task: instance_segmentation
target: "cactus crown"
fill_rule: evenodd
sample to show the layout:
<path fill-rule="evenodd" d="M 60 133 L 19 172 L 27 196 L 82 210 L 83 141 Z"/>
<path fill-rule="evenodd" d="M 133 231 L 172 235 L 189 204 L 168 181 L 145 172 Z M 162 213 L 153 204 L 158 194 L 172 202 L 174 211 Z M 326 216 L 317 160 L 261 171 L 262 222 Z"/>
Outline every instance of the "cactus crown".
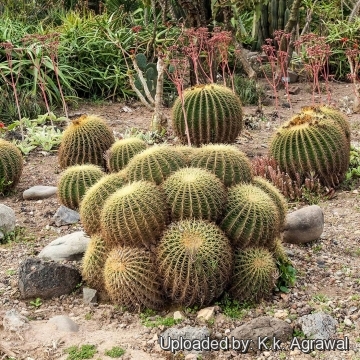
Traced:
<path fill-rule="evenodd" d="M 246 155 L 235 147 L 230 145 L 220 144 L 210 144 L 201 147 L 193 156 L 191 162 L 191 166 L 205 168 L 213 173 L 228 187 L 240 183 L 246 183 L 252 181 L 252 173 L 251 164 Z"/>
<path fill-rule="evenodd" d="M 72 166 L 68 168 L 64 171 L 60 177 L 58 184 L 58 196 L 61 203 L 67 207 L 71 209 L 77 210 L 83 197 L 88 189 L 94 185 L 101 177 L 105 175 L 101 168 L 94 165 L 88 164 L 86 165 L 78 165 Z"/>
<path fill-rule="evenodd" d="M 93 115 L 82 115 L 80 118 L 74 119 L 64 131 L 58 155 L 60 166 L 63 168 L 78 164 L 85 164 L 89 163 L 105 167 L 104 152 L 109 149 L 115 140 L 112 131 L 101 118 Z"/>
<path fill-rule="evenodd" d="M 157 254 L 160 274 L 162 274 L 165 288 L 171 299 L 177 303 L 188 306 L 209 304 L 222 293 L 227 284 L 232 267 L 232 251 L 228 240 L 220 229 L 214 224 L 199 220 L 186 220 L 172 223 L 164 234 L 157 248 Z"/>
<path fill-rule="evenodd" d="M 242 129 L 242 109 L 240 100 L 229 88 L 215 84 L 209 84 L 205 85 L 198 85 L 184 91 L 184 104 L 191 143 L 196 146 L 207 143 L 230 143 L 234 141 Z M 182 142 L 186 143 L 185 124 L 182 102 L 179 97 L 173 105 L 172 112 L 173 127 L 175 132 Z"/>
<path fill-rule="evenodd" d="M 216 176 L 206 170 L 197 168 L 183 168 L 174 173 L 164 182 L 163 187 L 166 195 L 166 199 L 171 211 L 172 220 L 182 220 L 188 218 L 211 220 L 216 220 L 222 212 L 226 194 L 224 186 Z"/>
<path fill-rule="evenodd" d="M 11 189 L 15 188 L 19 181 L 22 173 L 23 167 L 23 159 L 21 153 L 15 145 L 5 140 L 0 139 L 0 194 L 6 192 Z"/>

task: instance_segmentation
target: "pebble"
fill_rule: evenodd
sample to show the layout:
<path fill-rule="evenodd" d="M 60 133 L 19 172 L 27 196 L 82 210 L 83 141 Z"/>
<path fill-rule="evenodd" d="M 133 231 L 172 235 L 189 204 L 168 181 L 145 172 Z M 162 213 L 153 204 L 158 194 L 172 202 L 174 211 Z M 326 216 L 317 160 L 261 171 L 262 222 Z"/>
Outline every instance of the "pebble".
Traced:
<path fill-rule="evenodd" d="M 349 318 L 345 318 L 344 322 L 345 326 L 350 327 L 354 324 L 352 322 Z"/>

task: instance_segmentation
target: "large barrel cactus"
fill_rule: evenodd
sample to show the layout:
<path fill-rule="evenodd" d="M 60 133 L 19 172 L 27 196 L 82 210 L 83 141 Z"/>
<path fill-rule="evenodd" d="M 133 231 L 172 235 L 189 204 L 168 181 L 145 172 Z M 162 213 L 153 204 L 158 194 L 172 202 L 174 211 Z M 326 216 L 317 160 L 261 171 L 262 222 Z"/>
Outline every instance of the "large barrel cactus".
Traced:
<path fill-rule="evenodd" d="M 166 195 L 166 199 L 171 211 L 172 220 L 181 220 L 189 218 L 198 219 L 211 220 L 216 221 L 222 212 L 226 196 L 225 187 L 217 177 L 213 174 L 204 169 L 194 168 L 185 168 L 179 170 L 173 174 L 164 182 L 163 187 Z"/>
<path fill-rule="evenodd" d="M 246 155 L 235 147 L 230 145 L 218 144 L 210 144 L 201 147 L 193 156 L 191 160 L 191 166 L 205 168 L 213 173 L 228 187 L 240 183 L 249 183 L 252 179 L 252 173 L 251 164 Z"/>
<path fill-rule="evenodd" d="M 206 85 L 198 85 L 184 91 L 184 110 L 180 97 L 175 102 L 172 109 L 172 118 L 174 130 L 183 143 L 187 142 L 186 128 L 184 114 L 185 111 L 191 144 L 197 146 L 207 143 L 232 143 L 239 134 L 242 129 L 243 124 L 241 103 L 239 99 L 229 88 L 215 84 L 208 84 Z"/>
<path fill-rule="evenodd" d="M 106 201 L 102 210 L 100 219 L 102 235 L 109 246 L 119 245 L 123 246 L 144 247 L 150 248 L 153 243 L 155 245 L 161 233 L 165 227 L 167 218 L 165 201 L 162 194 L 155 184 L 144 181 L 138 181 L 125 186 L 110 196 Z"/>
<path fill-rule="evenodd" d="M 5 193 L 9 190 L 14 188 L 18 183 L 20 179 L 22 173 L 23 167 L 23 160 L 22 155 L 15 145 L 5 140 L 0 139 L 0 194 Z"/>
<path fill-rule="evenodd" d="M 161 284 L 158 278 L 155 263 L 150 252 L 143 249 L 127 247 L 115 247 L 109 254 L 104 267 L 104 277 L 105 287 L 112 301 L 130 311 L 140 311 L 146 308 L 155 309 L 159 309 L 163 303 L 161 288 Z"/>
<path fill-rule="evenodd" d="M 209 304 L 214 300 L 221 295 L 227 285 L 232 269 L 233 258 L 230 243 L 221 230 L 215 224 L 200 220 L 186 220 L 172 223 L 164 234 L 158 246 L 157 253 L 160 274 L 162 275 L 165 289 L 169 297 L 176 303 L 186 306 L 200 306 Z"/>
<path fill-rule="evenodd" d="M 350 150 L 350 131 L 348 122 L 340 112 L 323 106 L 303 108 L 301 113 L 294 116 L 286 123 L 280 127 L 272 139 L 270 145 L 270 153 L 279 165 L 281 171 L 288 173 L 291 178 L 295 180 L 297 172 L 303 179 L 308 175 L 312 174 L 318 176 L 322 184 L 329 187 L 337 187 L 342 181 L 349 166 Z"/>
<path fill-rule="evenodd" d="M 85 164 L 89 163 L 104 167 L 106 166 L 106 161 L 103 154 L 108 150 L 115 141 L 112 130 L 109 127 L 101 118 L 91 115 L 90 116 L 84 115 L 71 122 L 64 132 L 63 135 L 58 155 L 60 166 L 62 168 L 78 164 Z"/>

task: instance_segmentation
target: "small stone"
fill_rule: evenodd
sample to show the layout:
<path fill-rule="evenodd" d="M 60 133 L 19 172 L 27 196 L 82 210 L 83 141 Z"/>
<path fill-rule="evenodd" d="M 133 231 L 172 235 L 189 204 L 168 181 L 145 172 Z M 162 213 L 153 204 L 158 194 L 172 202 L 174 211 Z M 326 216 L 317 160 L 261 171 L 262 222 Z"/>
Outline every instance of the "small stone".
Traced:
<path fill-rule="evenodd" d="M 7 233 L 14 231 L 16 222 L 15 211 L 11 208 L 3 204 L 0 204 L 0 240 L 4 238 Z"/>
<path fill-rule="evenodd" d="M 60 227 L 61 226 L 68 225 L 76 223 L 80 221 L 80 217 L 79 213 L 62 205 L 58 208 L 58 209 L 53 217 L 54 222 L 56 226 Z"/>
<path fill-rule="evenodd" d="M 83 290 L 83 300 L 84 304 L 92 304 L 97 303 L 97 290 L 86 287 L 84 287 Z"/>
<path fill-rule="evenodd" d="M 271 356 L 271 352 L 267 351 L 265 351 L 261 354 L 266 358 L 267 358 Z"/>
<path fill-rule="evenodd" d="M 298 86 L 290 86 L 288 92 L 289 90 L 289 94 L 294 95 L 296 95 L 300 93 L 300 87 Z"/>
<path fill-rule="evenodd" d="M 287 318 L 288 314 L 289 313 L 285 310 L 277 310 L 276 312 L 275 310 L 274 317 L 279 319 L 283 319 Z"/>
<path fill-rule="evenodd" d="M 198 319 L 202 319 L 206 321 L 207 321 L 214 317 L 215 308 L 213 307 L 206 307 L 208 308 L 204 308 L 199 311 L 197 317 Z"/>
<path fill-rule="evenodd" d="M 48 320 L 48 323 L 56 325 L 57 330 L 67 332 L 78 332 L 79 328 L 79 326 L 72 320 L 68 317 L 63 315 L 59 315 L 53 317 Z"/>
<path fill-rule="evenodd" d="M 48 198 L 56 194 L 57 192 L 57 187 L 53 186 L 33 186 L 23 192 L 23 199 L 26 200 L 36 200 Z"/>
<path fill-rule="evenodd" d="M 173 315 L 174 320 L 182 320 L 184 319 L 184 315 L 179 311 L 175 311 Z"/>
<path fill-rule="evenodd" d="M 230 334 L 231 330 L 229 329 L 225 329 L 225 332 L 224 330 L 225 335 L 226 335 Z"/>
<path fill-rule="evenodd" d="M 345 318 L 344 321 L 345 326 L 350 327 L 352 327 L 353 323 L 352 322 L 349 318 Z"/>
<path fill-rule="evenodd" d="M 185 356 L 185 360 L 195 360 L 197 359 L 197 355 L 195 354 L 189 354 Z"/>
<path fill-rule="evenodd" d="M 298 323 L 299 323 L 303 332 L 308 338 L 319 339 L 324 339 L 326 340 L 332 337 L 336 332 L 337 320 L 327 314 L 320 312 L 316 313 L 305 315 L 298 319 Z"/>

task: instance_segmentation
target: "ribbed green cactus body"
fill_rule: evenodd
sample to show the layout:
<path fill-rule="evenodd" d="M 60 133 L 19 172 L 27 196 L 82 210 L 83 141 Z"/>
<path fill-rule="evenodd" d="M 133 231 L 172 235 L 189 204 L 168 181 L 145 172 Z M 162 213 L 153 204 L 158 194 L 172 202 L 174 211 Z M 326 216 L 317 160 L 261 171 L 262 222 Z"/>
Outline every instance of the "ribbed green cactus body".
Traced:
<path fill-rule="evenodd" d="M 253 301 L 257 302 L 270 296 L 275 285 L 277 274 L 277 267 L 272 255 L 267 249 L 261 248 L 250 248 L 235 252 L 234 270 L 231 282 L 230 294 L 235 299 L 242 302 L 247 301 Z"/>
<path fill-rule="evenodd" d="M 101 230 L 105 240 L 109 246 L 120 245 L 120 246 L 149 247 L 157 242 L 166 224 L 166 207 L 165 200 L 162 194 L 155 184 L 144 181 L 138 181 L 125 186 L 110 196 L 105 203 L 101 213 Z"/>
<path fill-rule="evenodd" d="M 241 103 L 239 99 L 229 88 L 215 84 L 209 84 L 207 85 L 198 85 L 184 91 L 184 108 L 186 115 L 190 138 L 192 145 L 199 146 L 206 143 L 232 143 L 239 134 L 242 129 L 243 124 Z M 177 135 L 183 143 L 187 142 L 185 122 L 181 98 L 178 98 L 175 102 L 172 109 L 172 114 L 173 128 Z"/>
<path fill-rule="evenodd" d="M 291 178 L 295 180 L 297 172 L 304 178 L 308 174 L 317 175 L 322 183 L 329 187 L 336 187 L 343 180 L 349 164 L 350 151 L 350 132 L 347 121 L 343 116 L 334 110 L 323 107 L 314 107 L 312 108 L 304 108 L 302 112 L 296 115 L 278 129 L 270 144 L 270 154 L 278 163 L 281 171 L 288 173 Z"/>
<path fill-rule="evenodd" d="M 119 140 L 115 142 L 107 152 L 107 166 L 110 172 L 117 172 L 123 169 L 134 156 L 139 153 L 146 149 L 146 143 L 140 139 L 135 137 L 131 137 L 133 138 L 128 138 Z"/>
<path fill-rule="evenodd" d="M 221 223 L 221 227 L 232 241 L 235 248 L 245 248 L 249 246 L 261 246 L 271 248 L 276 236 L 279 232 L 279 216 L 277 207 L 271 197 L 258 187 L 248 184 L 239 184 L 229 189 L 227 201 L 224 213 L 224 217 Z"/>
<path fill-rule="evenodd" d="M 68 168 L 61 174 L 58 184 L 58 196 L 61 203 L 67 207 L 74 210 L 78 209 L 81 201 L 87 190 L 90 188 L 106 174 L 97 166 L 93 165 L 76 165 Z"/>
<path fill-rule="evenodd" d="M 183 168 L 174 173 L 164 182 L 163 187 L 166 197 L 167 202 L 171 211 L 171 216 L 172 220 L 181 220 L 190 218 L 197 219 L 211 220 L 216 221 L 222 213 L 224 203 L 226 196 L 225 188 L 221 181 L 216 176 L 205 169 L 193 168 Z"/>
<path fill-rule="evenodd" d="M 179 152 L 184 156 L 186 161 L 186 165 L 190 165 L 191 161 L 193 157 L 196 153 L 198 149 L 199 148 L 192 147 L 185 145 L 181 146 L 178 146 L 174 147 L 175 150 Z"/>
<path fill-rule="evenodd" d="M 280 230 L 281 230 L 284 224 L 288 208 L 286 199 L 274 185 L 265 179 L 261 177 L 258 176 L 253 178 L 253 184 L 261 189 L 267 193 L 272 199 L 276 205 L 278 209 L 280 226 Z"/>
<path fill-rule="evenodd" d="M 186 306 L 202 306 L 210 303 L 221 295 L 227 285 L 231 273 L 233 260 L 231 247 L 229 241 L 218 227 L 212 223 L 197 220 L 186 220 L 172 223 L 163 235 L 157 249 L 157 261 L 167 295 L 176 303 Z"/>
<path fill-rule="evenodd" d="M 235 147 L 230 145 L 218 144 L 203 145 L 200 149 L 199 148 L 192 158 L 191 162 L 191 166 L 204 168 L 212 172 L 228 187 L 240 183 L 249 183 L 252 179 L 252 175 L 251 164 L 246 155 Z"/>
<path fill-rule="evenodd" d="M 109 126 L 99 117 L 92 115 L 88 116 L 84 115 L 79 118 L 72 121 L 63 133 L 63 135 L 58 155 L 60 166 L 62 168 L 78 164 L 93 164 L 104 167 L 106 166 L 106 161 L 103 154 L 108 150 L 115 141 L 113 133 Z"/>
<path fill-rule="evenodd" d="M 104 265 L 110 250 L 106 245 L 102 237 L 98 234 L 91 236 L 90 242 L 85 252 L 84 256 L 82 260 L 81 269 L 82 278 L 86 281 L 87 285 L 93 288 L 100 290 L 104 288 L 104 278 L 103 273 Z"/>
<path fill-rule="evenodd" d="M 161 183 L 172 173 L 185 166 L 186 162 L 184 155 L 169 146 L 162 145 L 160 146 L 154 146 L 136 155 L 129 163 L 126 169 L 128 176 L 131 181 L 136 181 L 143 180 L 153 182 L 157 184 Z"/>
<path fill-rule="evenodd" d="M 109 196 L 118 190 L 126 184 L 127 184 L 127 179 L 124 171 L 116 173 L 110 174 L 103 177 L 90 188 L 88 190 L 82 200 L 80 206 L 80 218 L 85 231 L 89 235 L 99 232 L 100 226 L 100 215 L 105 202 Z"/>
<path fill-rule="evenodd" d="M 150 253 L 144 249 L 125 247 L 115 247 L 109 254 L 104 267 L 104 275 L 105 287 L 112 301 L 129 311 L 140 311 L 147 308 L 152 309 L 160 309 L 163 303 L 160 280 L 158 280 L 157 271 L 154 261 Z"/>
<path fill-rule="evenodd" d="M 23 159 L 21 153 L 15 145 L 5 140 L 0 139 L 0 190 L 4 193 L 11 189 L 15 188 L 19 181 L 22 173 L 23 167 Z"/>

